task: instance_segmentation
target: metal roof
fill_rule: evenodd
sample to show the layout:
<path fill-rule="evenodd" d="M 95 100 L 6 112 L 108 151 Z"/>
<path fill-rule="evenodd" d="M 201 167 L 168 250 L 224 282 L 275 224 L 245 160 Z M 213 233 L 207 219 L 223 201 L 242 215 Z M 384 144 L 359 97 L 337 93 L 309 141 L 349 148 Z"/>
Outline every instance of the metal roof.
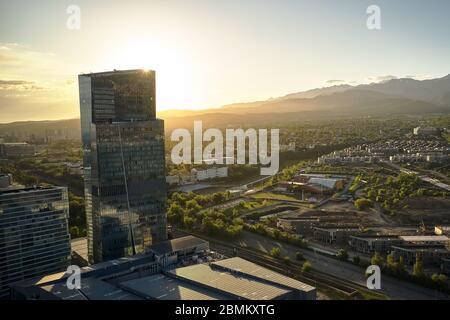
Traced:
<path fill-rule="evenodd" d="M 216 262 L 212 263 L 212 266 L 220 267 L 221 268 L 230 270 L 249 275 L 249 276 L 258 278 L 266 280 L 271 282 L 275 285 L 281 285 L 289 288 L 296 289 L 302 291 L 307 292 L 315 290 L 315 288 L 311 286 L 292 278 L 285 276 L 281 274 L 260 266 L 256 264 L 238 257 L 234 257 L 228 259 L 220 260 Z"/>
<path fill-rule="evenodd" d="M 85 278 L 81 277 L 81 289 L 68 289 L 66 283 L 67 282 L 59 282 L 55 284 L 42 286 L 41 288 L 50 293 L 64 300 L 141 300 L 141 298 L 114 286 L 104 281 L 93 278 Z"/>
<path fill-rule="evenodd" d="M 162 274 L 157 274 L 141 278 L 131 280 L 120 283 L 121 288 L 122 288 L 146 299 L 171 300 L 222 300 L 229 299 L 229 297 L 217 293 L 182 281 L 178 279 L 171 278 Z"/>
<path fill-rule="evenodd" d="M 220 271 L 212 268 L 206 264 L 199 264 L 176 269 L 169 271 L 172 276 L 180 278 L 187 281 L 193 281 L 209 288 L 217 290 L 226 294 L 229 294 L 239 299 L 260 300 L 267 300 L 276 299 L 290 292 L 291 290 L 252 279 L 227 272 Z"/>
<path fill-rule="evenodd" d="M 408 242 L 441 242 L 450 241 L 450 238 L 444 235 L 434 235 L 429 236 L 400 236 L 401 239 Z"/>
<path fill-rule="evenodd" d="M 308 183 L 313 184 L 319 185 L 330 189 L 333 189 L 338 181 L 342 180 L 341 179 L 325 178 L 319 178 L 313 177 L 309 179 Z"/>
<path fill-rule="evenodd" d="M 155 244 L 151 247 L 151 251 L 157 254 L 163 254 L 189 249 L 201 245 L 209 243 L 204 240 L 191 235 L 187 236 L 165 241 Z"/>

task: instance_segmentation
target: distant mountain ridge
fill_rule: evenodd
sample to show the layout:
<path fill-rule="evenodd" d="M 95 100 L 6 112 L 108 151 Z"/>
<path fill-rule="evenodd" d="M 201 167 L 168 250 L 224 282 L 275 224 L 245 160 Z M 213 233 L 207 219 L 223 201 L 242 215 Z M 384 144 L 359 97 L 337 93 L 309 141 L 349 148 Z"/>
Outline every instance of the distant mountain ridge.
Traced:
<path fill-rule="evenodd" d="M 317 117 L 327 116 L 331 117 L 339 115 L 356 116 L 377 116 L 385 114 L 412 114 L 445 113 L 450 112 L 450 75 L 441 78 L 426 80 L 416 80 L 409 78 L 392 79 L 382 82 L 354 86 L 346 85 L 338 85 L 289 94 L 281 97 L 269 99 L 265 101 L 259 101 L 226 105 L 220 108 L 184 112 L 180 115 L 173 111 L 163 111 L 157 114 L 164 119 L 187 117 L 201 118 L 212 114 L 226 114 L 245 115 L 290 113 L 291 115 L 308 112 L 308 116 Z"/>
<path fill-rule="evenodd" d="M 296 121 L 328 118 L 403 115 L 417 115 L 450 113 L 450 74 L 445 77 L 427 80 L 416 80 L 409 78 L 392 79 L 382 82 L 354 86 L 346 85 L 339 85 L 298 92 L 262 101 L 229 104 L 221 107 L 204 110 L 170 110 L 157 112 L 158 117 L 164 119 L 168 130 L 178 127 L 192 127 L 193 120 L 203 120 L 205 125 L 217 127 L 267 123 L 272 122 L 282 123 Z M 79 127 L 79 119 L 74 120 L 27 122 L 19 122 L 8 124 L 0 124 L 0 134 L 9 131 L 40 131 L 61 127 L 72 128 Z"/>

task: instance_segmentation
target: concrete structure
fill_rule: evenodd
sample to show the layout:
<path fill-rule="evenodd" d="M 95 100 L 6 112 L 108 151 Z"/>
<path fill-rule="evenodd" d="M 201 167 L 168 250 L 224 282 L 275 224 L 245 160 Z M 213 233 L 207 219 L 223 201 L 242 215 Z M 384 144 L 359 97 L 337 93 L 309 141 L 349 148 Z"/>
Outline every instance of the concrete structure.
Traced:
<path fill-rule="evenodd" d="M 357 228 L 331 228 L 317 227 L 313 227 L 313 235 L 315 240 L 329 244 L 337 243 L 338 244 L 342 244 L 347 243 L 349 236 L 361 231 Z"/>
<path fill-rule="evenodd" d="M 11 174 L 6 174 L 0 173 L 0 189 L 8 188 L 8 187 L 12 185 L 13 181 L 12 176 Z"/>
<path fill-rule="evenodd" d="M 414 244 L 438 244 L 449 245 L 450 243 L 450 238 L 444 235 L 423 235 L 425 236 L 419 235 L 421 236 L 400 236 L 401 239 L 406 242 Z"/>
<path fill-rule="evenodd" d="M 423 244 L 419 245 L 413 244 L 406 244 L 402 245 L 396 245 L 392 246 L 392 250 L 394 254 L 394 257 L 397 261 L 401 256 L 406 264 L 412 266 L 416 262 L 416 258 L 419 253 L 421 255 L 424 266 L 429 266 L 431 265 L 440 266 L 441 260 L 444 258 L 450 258 L 450 251 L 447 250 L 445 246 L 437 244 Z"/>
<path fill-rule="evenodd" d="M 4 191 L 0 191 L 0 299 L 9 296 L 9 285 L 21 280 L 65 270 L 70 263 L 70 238 L 68 227 L 69 207 L 67 189 L 60 187 L 38 188 L 22 188 Z"/>
<path fill-rule="evenodd" d="M 25 142 L 22 142 L 18 143 L 4 143 L 0 144 L 0 156 L 3 157 L 8 158 L 12 158 L 25 157 L 34 156 L 35 152 L 35 147 Z"/>
<path fill-rule="evenodd" d="M 441 261 L 441 269 L 445 274 L 450 275 L 450 258 L 443 258 Z"/>
<path fill-rule="evenodd" d="M 196 237 L 190 235 L 183 237 L 169 240 L 153 245 L 150 250 L 152 252 L 155 254 L 156 261 L 163 267 L 173 264 L 180 260 L 184 261 L 188 261 L 192 259 L 196 260 L 200 257 L 205 256 L 209 249 L 209 243 L 206 241 Z"/>
<path fill-rule="evenodd" d="M 292 231 L 298 234 L 303 235 L 307 235 L 312 233 L 315 226 L 319 225 L 321 219 L 317 218 L 311 218 L 307 217 L 303 218 L 297 218 L 279 217 L 277 223 L 277 227 L 286 231 Z"/>
<path fill-rule="evenodd" d="M 203 170 L 195 169 L 194 167 L 191 171 L 192 179 L 194 181 L 201 181 L 218 178 L 223 178 L 228 176 L 228 167 L 224 166 L 225 167 L 218 167 L 214 166 L 214 167 Z"/>
<path fill-rule="evenodd" d="M 415 135 L 424 136 L 435 135 L 439 134 L 439 129 L 432 127 L 420 127 L 420 126 L 413 129 L 413 134 Z"/>
<path fill-rule="evenodd" d="M 280 152 L 294 152 L 296 149 L 296 145 L 294 141 L 293 141 L 286 144 L 281 144 L 280 147 Z"/>
<path fill-rule="evenodd" d="M 301 282 L 272 271 L 240 258 L 233 258 L 203 263 L 193 264 L 179 268 L 181 261 L 165 267 L 158 263 L 154 253 L 143 254 L 122 258 L 82 268 L 80 289 L 68 290 L 66 284 L 67 274 L 61 273 L 32 279 L 15 284 L 12 289 L 12 299 L 71 300 L 170 300 L 211 300 L 218 299 L 222 300 L 231 299 L 254 300 L 289 299 L 316 300 L 316 289 Z M 194 244 L 203 245 L 200 241 L 193 238 L 186 238 L 177 244 L 181 246 L 177 249 L 185 250 Z M 152 251 L 158 252 L 160 248 L 154 247 Z"/>
<path fill-rule="evenodd" d="M 166 212 L 167 188 L 165 179 L 164 122 L 156 118 L 155 71 L 133 70 L 87 74 L 79 75 L 80 110 L 83 158 L 88 239 L 89 261 L 93 263 L 144 252 L 154 243 L 166 240 L 167 235 L 166 227 L 167 223 Z"/>
<path fill-rule="evenodd" d="M 175 185 L 179 185 L 180 183 L 180 177 L 178 175 L 174 175 L 172 176 L 166 176 L 166 183 L 170 186 Z"/>
<path fill-rule="evenodd" d="M 82 176 L 84 172 L 83 171 L 83 167 L 81 163 L 72 163 L 68 162 L 65 164 L 67 169 L 69 173 L 69 174 L 74 175 L 78 175 Z"/>
<path fill-rule="evenodd" d="M 390 252 L 393 245 L 400 245 L 404 241 L 397 236 L 393 235 L 350 235 L 349 238 L 349 246 L 354 250 L 358 252 L 369 254 L 376 252 L 383 254 Z"/>
<path fill-rule="evenodd" d="M 79 238 L 71 240 L 71 263 L 72 265 L 76 265 L 80 267 L 84 267 L 88 265 L 88 247 L 87 238 L 83 237 L 85 238 Z"/>

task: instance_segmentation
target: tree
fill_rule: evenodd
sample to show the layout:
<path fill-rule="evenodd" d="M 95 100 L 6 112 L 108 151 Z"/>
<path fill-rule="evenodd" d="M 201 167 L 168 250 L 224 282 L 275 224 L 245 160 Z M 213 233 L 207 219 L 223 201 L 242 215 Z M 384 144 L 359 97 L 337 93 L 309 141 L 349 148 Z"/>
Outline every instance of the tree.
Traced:
<path fill-rule="evenodd" d="M 302 272 L 309 272 L 312 268 L 312 266 L 310 262 L 309 261 L 305 261 L 302 266 L 301 269 Z"/>
<path fill-rule="evenodd" d="M 167 210 L 167 217 L 169 222 L 174 223 L 180 223 L 182 220 L 183 210 L 178 203 L 174 202 L 172 202 L 169 206 Z"/>
<path fill-rule="evenodd" d="M 431 279 L 432 281 L 438 289 L 444 290 L 448 288 L 448 277 L 443 274 L 436 274 L 436 273 L 432 275 Z"/>
<path fill-rule="evenodd" d="M 355 200 L 354 204 L 356 209 L 359 210 L 364 210 L 370 207 L 371 205 L 371 201 L 367 199 L 363 198 L 361 198 L 356 200 Z"/>
<path fill-rule="evenodd" d="M 279 258 L 281 255 L 281 251 L 279 247 L 273 247 L 270 251 L 269 253 L 272 257 Z"/>
<path fill-rule="evenodd" d="M 345 249 L 341 249 L 337 252 L 336 257 L 340 260 L 347 261 L 348 259 L 348 253 Z"/>
<path fill-rule="evenodd" d="M 283 259 L 284 263 L 287 265 L 291 264 L 290 263 L 290 259 L 289 256 L 285 256 Z"/>
<path fill-rule="evenodd" d="M 398 262 L 395 261 L 394 254 L 392 253 L 387 256 L 387 260 L 386 265 L 387 269 L 394 274 L 399 275 L 405 272 L 405 269 L 403 257 L 400 257 Z"/>
<path fill-rule="evenodd" d="M 374 252 L 376 253 L 372 256 L 371 260 L 371 264 L 374 265 L 379 265 L 377 266 L 381 267 L 384 261 L 381 255 L 377 252 Z"/>
<path fill-rule="evenodd" d="M 195 199 L 193 199 L 186 202 L 186 210 L 187 214 L 191 215 L 201 210 L 202 208 Z"/>
<path fill-rule="evenodd" d="M 418 278 L 422 278 L 424 276 L 423 269 L 423 264 L 422 255 L 419 253 L 417 253 L 416 256 L 416 261 L 413 267 L 413 275 Z"/>
<path fill-rule="evenodd" d="M 80 236 L 80 232 L 78 227 L 77 226 L 73 226 L 71 227 L 70 228 L 70 232 L 71 238 L 78 238 Z"/>
<path fill-rule="evenodd" d="M 279 239 L 281 234 L 279 230 L 275 229 L 274 231 L 273 229 L 273 235 L 275 239 Z"/>

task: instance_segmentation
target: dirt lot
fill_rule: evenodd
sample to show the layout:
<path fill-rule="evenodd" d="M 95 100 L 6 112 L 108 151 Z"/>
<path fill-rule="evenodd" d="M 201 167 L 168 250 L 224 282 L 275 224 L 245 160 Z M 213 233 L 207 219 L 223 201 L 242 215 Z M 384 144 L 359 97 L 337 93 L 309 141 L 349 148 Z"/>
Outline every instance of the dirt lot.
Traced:
<path fill-rule="evenodd" d="M 450 199 L 445 199 L 441 197 L 423 197 L 421 198 L 414 198 L 407 200 L 408 208 L 398 213 L 394 219 L 398 219 L 402 224 L 420 224 L 422 221 L 426 224 L 450 224 Z"/>

